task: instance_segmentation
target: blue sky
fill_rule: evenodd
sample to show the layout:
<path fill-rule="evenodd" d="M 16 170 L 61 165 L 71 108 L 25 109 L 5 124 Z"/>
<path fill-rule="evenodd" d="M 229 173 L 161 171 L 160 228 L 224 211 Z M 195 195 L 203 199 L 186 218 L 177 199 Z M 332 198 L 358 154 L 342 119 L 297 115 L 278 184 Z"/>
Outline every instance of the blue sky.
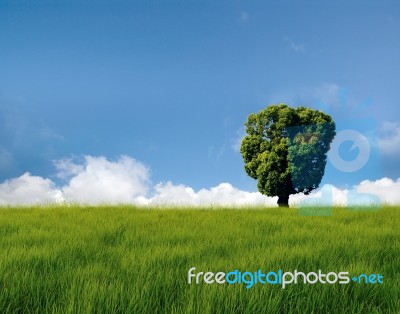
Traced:
<path fill-rule="evenodd" d="M 329 161 L 323 182 L 341 186 L 356 184 L 365 179 L 374 180 L 385 177 L 395 180 L 400 177 L 398 162 L 400 141 L 399 77 L 400 69 L 400 4 L 392 1 L 295 1 L 229 1 L 0 1 L 0 182 L 17 177 L 28 171 L 34 175 L 59 180 L 53 161 L 68 158 L 80 159 L 84 156 L 104 156 L 110 160 L 117 160 L 121 154 L 130 156 L 148 166 L 152 183 L 171 181 L 189 186 L 196 190 L 227 182 L 243 190 L 256 191 L 256 182 L 246 176 L 237 144 L 243 134 L 243 125 L 249 113 L 257 112 L 272 103 L 283 102 L 293 106 L 303 105 L 326 110 L 337 122 L 339 128 L 354 128 L 367 136 L 371 145 L 371 164 L 351 175 L 336 170 Z M 352 159 L 351 143 L 343 143 L 340 153 Z"/>

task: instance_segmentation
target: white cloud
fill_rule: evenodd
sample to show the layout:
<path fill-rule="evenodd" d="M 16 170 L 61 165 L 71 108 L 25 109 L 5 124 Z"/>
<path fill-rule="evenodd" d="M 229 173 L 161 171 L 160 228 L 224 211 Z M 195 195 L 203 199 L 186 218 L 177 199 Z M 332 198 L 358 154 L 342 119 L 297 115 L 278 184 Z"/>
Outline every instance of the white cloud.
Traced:
<path fill-rule="evenodd" d="M 94 203 L 102 202 L 113 203 L 130 203 L 135 202 L 136 198 L 142 196 L 146 196 L 149 185 L 149 170 L 143 164 L 128 156 L 122 156 L 115 162 L 110 161 L 103 157 L 99 157 L 85 156 L 83 165 L 73 163 L 71 160 L 63 160 L 56 163 L 64 177 L 72 176 L 68 184 L 62 188 L 63 193 L 66 200 L 71 201 Z"/>
<path fill-rule="evenodd" d="M 64 159 L 56 160 L 55 159 L 54 164 L 58 171 L 57 176 L 57 177 L 62 179 L 66 179 L 70 177 L 75 176 L 84 171 L 84 165 L 78 163 L 74 163 L 72 158 L 66 158 Z"/>
<path fill-rule="evenodd" d="M 349 189 L 341 189 L 329 184 L 324 185 L 319 189 L 314 191 L 308 196 L 300 194 L 291 196 L 291 204 L 331 204 L 348 206 L 355 205 L 364 205 L 386 203 L 398 204 L 400 201 L 400 194 L 397 192 L 400 191 L 400 178 L 395 181 L 388 178 L 383 178 L 375 181 L 365 180 Z"/>
<path fill-rule="evenodd" d="M 207 189 L 202 189 L 197 192 L 190 187 L 183 185 L 175 185 L 171 182 L 161 183 L 156 185 L 154 195 L 145 202 L 148 204 L 166 204 L 203 205 L 216 204 L 237 206 L 246 205 L 255 205 L 276 206 L 277 202 L 277 197 L 268 197 L 258 192 L 252 192 L 244 191 L 234 187 L 229 183 L 222 183 L 215 187 Z M 328 204 L 343 205 L 363 205 L 380 202 L 395 203 L 400 202 L 400 194 L 397 193 L 400 189 L 400 178 L 396 181 L 386 178 L 375 181 L 364 181 L 357 185 L 351 188 L 339 188 L 329 184 L 325 184 L 321 188 L 314 191 L 309 195 L 298 194 L 290 196 L 290 204 L 311 204 L 324 205 Z"/>
<path fill-rule="evenodd" d="M 383 155 L 394 156 L 400 156 L 400 123 L 384 122 L 380 130 L 379 138 L 378 142 L 380 151 Z"/>
<path fill-rule="evenodd" d="M 391 179 L 387 178 L 382 178 L 382 179 L 374 181 L 365 180 L 360 183 L 357 187 L 357 191 L 361 193 L 368 193 L 373 194 L 379 197 L 381 201 L 391 203 L 400 203 L 400 178 L 395 181 Z"/>
<path fill-rule="evenodd" d="M 339 189 L 334 186 L 329 184 L 325 184 L 319 189 L 313 191 L 310 195 L 298 194 L 294 195 L 290 197 L 290 204 L 305 204 L 324 205 L 328 204 L 345 205 L 347 204 L 347 197 L 348 189 Z"/>
<path fill-rule="evenodd" d="M 150 204 L 174 204 L 197 205 L 207 205 L 211 204 L 228 205 L 249 205 L 254 204 L 275 205 L 277 201 L 276 197 L 272 198 L 263 196 L 263 195 L 257 192 L 249 192 L 240 190 L 227 183 L 222 183 L 215 187 L 208 189 L 202 189 L 196 192 L 190 187 L 183 185 L 175 185 L 171 182 L 161 183 L 155 186 L 155 194 L 149 201 Z"/>
<path fill-rule="evenodd" d="M 149 169 L 141 163 L 130 157 L 126 156 L 122 156 L 116 161 L 110 161 L 103 157 L 85 156 L 81 163 L 77 163 L 69 159 L 57 160 L 55 164 L 58 170 L 58 177 L 69 180 L 64 186 L 57 188 L 51 179 L 36 176 L 26 173 L 20 177 L 5 181 L 4 183 L 0 184 L 0 203 L 13 204 L 32 204 L 36 203 L 66 201 L 72 202 L 95 203 L 147 203 L 146 198 L 149 186 Z"/>
<path fill-rule="evenodd" d="M 61 190 L 57 189 L 52 181 L 38 176 L 33 176 L 29 173 L 22 174 L 22 176 L 8 180 L 0 184 L 0 204 L 30 204 L 52 202 L 58 202 L 64 200 Z"/>
<path fill-rule="evenodd" d="M 150 188 L 149 169 L 140 162 L 128 156 L 122 156 L 114 162 L 102 157 L 86 156 L 81 162 L 75 162 L 70 159 L 59 160 L 55 163 L 59 171 L 59 176 L 67 180 L 66 184 L 58 188 L 52 180 L 26 173 L 17 178 L 7 180 L 0 184 L 0 204 L 28 204 L 67 201 L 89 203 L 94 204 L 102 202 L 109 203 L 129 203 L 149 205 L 167 204 L 176 205 L 194 205 L 198 206 L 214 204 L 234 206 L 253 205 L 276 206 L 277 197 L 267 197 L 259 193 L 240 190 L 229 183 L 222 183 L 214 187 L 201 189 L 197 192 L 191 187 L 170 182 L 156 184 L 150 196 L 148 192 Z M 400 178 L 396 181 L 386 178 L 374 181 L 364 181 L 350 189 L 343 189 L 327 184 L 307 196 L 300 194 L 290 196 L 290 204 L 337 204 L 342 205 L 375 203 L 379 200 L 383 202 L 400 203 Z"/>

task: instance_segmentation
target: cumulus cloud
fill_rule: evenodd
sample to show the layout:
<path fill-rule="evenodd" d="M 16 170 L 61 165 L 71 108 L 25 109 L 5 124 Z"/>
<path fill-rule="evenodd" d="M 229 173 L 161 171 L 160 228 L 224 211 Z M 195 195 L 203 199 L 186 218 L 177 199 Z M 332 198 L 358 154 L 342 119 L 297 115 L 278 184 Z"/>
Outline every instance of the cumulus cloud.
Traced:
<path fill-rule="evenodd" d="M 121 156 L 115 161 L 111 161 L 104 157 L 85 156 L 82 161 L 75 161 L 72 159 L 63 159 L 54 162 L 58 172 L 57 176 L 62 179 L 66 180 L 66 184 L 60 187 L 56 187 L 55 183 L 50 179 L 32 175 L 28 173 L 0 184 L 0 203 L 5 204 L 29 204 L 65 201 L 72 202 L 93 203 L 148 203 L 147 194 L 150 186 L 149 182 L 149 169 L 142 163 L 128 156 Z"/>
<path fill-rule="evenodd" d="M 310 195 L 298 194 L 294 195 L 290 197 L 290 204 L 319 205 L 327 205 L 331 204 L 340 205 L 347 205 L 347 199 L 348 189 L 340 189 L 334 186 L 329 184 L 325 184 L 319 189 L 313 191 Z"/>
<path fill-rule="evenodd" d="M 385 202 L 392 203 L 400 203 L 400 178 L 395 181 L 391 179 L 387 178 L 382 178 L 382 179 L 374 181 L 365 180 L 360 183 L 357 187 L 357 191 L 363 193 L 368 193 L 373 194 L 380 198 L 380 200 Z"/>
<path fill-rule="evenodd" d="M 28 172 L 19 177 L 8 180 L 0 184 L 0 204 L 30 204 L 52 202 L 50 203 L 64 201 L 62 190 L 56 188 L 54 183 L 50 179 L 46 179 L 38 176 L 33 176 Z"/>
<path fill-rule="evenodd" d="M 140 162 L 128 156 L 121 156 L 116 161 L 111 161 L 104 157 L 85 156 L 82 160 L 64 159 L 55 162 L 59 177 L 65 179 L 65 184 L 58 188 L 51 179 L 25 173 L 20 177 L 8 180 L 0 184 L 0 204 L 29 204 L 53 202 L 80 202 L 93 204 L 100 203 L 127 203 L 149 205 L 169 204 L 176 205 L 194 205 L 198 206 L 215 204 L 232 206 L 253 205 L 276 206 L 277 197 L 267 197 L 257 192 L 252 192 L 241 190 L 228 183 L 222 183 L 214 187 L 201 189 L 197 191 L 186 185 L 169 182 L 159 183 L 152 187 L 150 183 L 149 168 Z M 300 194 L 290 196 L 290 204 L 336 204 L 343 205 L 366 204 L 381 202 L 400 203 L 400 178 L 396 181 L 386 178 L 374 181 L 363 181 L 359 184 L 350 188 L 340 188 L 327 184 L 307 196 Z"/>
<path fill-rule="evenodd" d="M 57 173 L 57 177 L 63 179 L 67 179 L 73 176 L 75 176 L 79 174 L 84 171 L 84 164 L 75 162 L 74 163 L 73 158 L 66 158 L 64 159 L 56 160 L 55 159 L 54 164 L 58 171 Z"/>
<path fill-rule="evenodd" d="M 146 196 L 149 186 L 149 169 L 141 163 L 128 156 L 122 156 L 115 162 L 107 160 L 105 157 L 99 157 L 85 156 L 83 164 L 77 164 L 70 160 L 62 160 L 55 163 L 63 177 L 71 176 L 70 182 L 62 188 L 63 194 L 66 200 L 89 203 L 107 202 L 108 203 L 130 203 L 135 202 L 137 197 L 141 197 Z"/>
<path fill-rule="evenodd" d="M 155 187 L 155 192 L 153 197 L 149 199 L 149 204 L 169 204 L 202 205 L 216 204 L 225 205 L 250 205 L 254 204 L 275 205 L 277 201 L 277 197 L 266 197 L 258 192 L 248 192 L 236 188 L 229 183 L 223 183 L 209 189 L 202 189 L 196 192 L 190 187 L 183 185 L 175 185 L 171 182 L 157 184 Z"/>

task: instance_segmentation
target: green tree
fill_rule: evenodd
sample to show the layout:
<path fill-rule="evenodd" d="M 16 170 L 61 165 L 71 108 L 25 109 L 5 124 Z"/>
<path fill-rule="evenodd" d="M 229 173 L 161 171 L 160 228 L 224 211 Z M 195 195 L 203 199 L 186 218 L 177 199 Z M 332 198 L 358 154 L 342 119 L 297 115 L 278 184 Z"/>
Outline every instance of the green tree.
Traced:
<path fill-rule="evenodd" d="M 304 107 L 292 108 L 283 103 L 269 106 L 258 113 L 250 114 L 245 124 L 247 135 L 243 138 L 240 150 L 244 160 L 246 173 L 252 178 L 258 180 L 258 190 L 263 194 L 269 196 L 278 196 L 278 205 L 288 207 L 290 194 L 303 193 L 307 195 L 319 186 L 323 176 L 330 144 L 335 136 L 335 123 L 329 115 L 317 110 Z"/>

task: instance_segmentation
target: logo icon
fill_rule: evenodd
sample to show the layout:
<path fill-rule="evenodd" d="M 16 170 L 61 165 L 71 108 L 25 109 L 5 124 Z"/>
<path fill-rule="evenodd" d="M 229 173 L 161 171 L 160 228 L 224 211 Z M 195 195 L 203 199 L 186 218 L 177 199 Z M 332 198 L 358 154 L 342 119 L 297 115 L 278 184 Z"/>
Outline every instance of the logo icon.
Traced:
<path fill-rule="evenodd" d="M 328 153 L 328 157 L 333 166 L 338 170 L 344 172 L 355 172 L 361 170 L 367 163 L 370 157 L 371 148 L 368 139 L 360 132 L 356 130 L 352 129 L 345 129 L 337 132 L 336 137 L 332 144 L 329 152 Z M 352 160 L 348 160 L 343 158 L 340 153 L 340 148 L 344 142 L 350 141 L 352 144 L 350 151 L 352 151 L 358 148 L 358 154 L 356 158 Z"/>

